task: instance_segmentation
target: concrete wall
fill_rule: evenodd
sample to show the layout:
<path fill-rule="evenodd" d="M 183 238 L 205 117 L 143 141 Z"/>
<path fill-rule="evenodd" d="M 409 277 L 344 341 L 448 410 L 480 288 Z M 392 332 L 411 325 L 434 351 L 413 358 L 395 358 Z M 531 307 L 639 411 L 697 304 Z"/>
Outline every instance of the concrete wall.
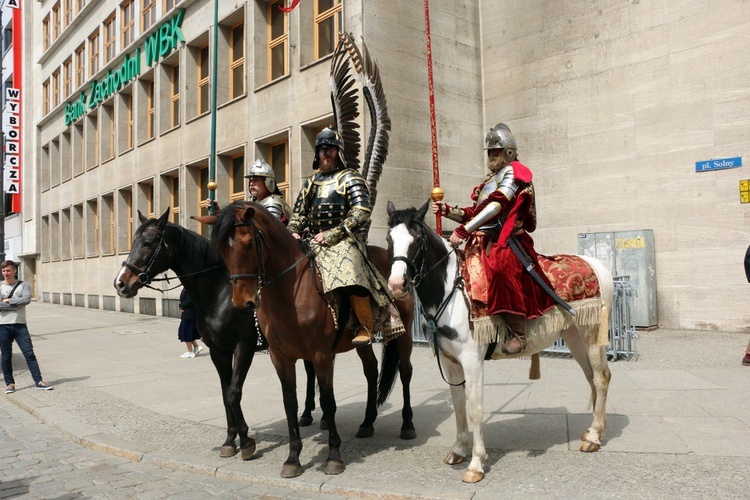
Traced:
<path fill-rule="evenodd" d="M 712 172 L 695 173 L 695 161 L 748 155 L 750 92 L 746 54 L 750 48 L 750 3 L 738 0 L 716 3 L 688 0 L 561 2 L 550 0 L 510 0 L 502 2 L 482 2 L 483 58 L 486 126 L 506 120 L 517 137 L 521 159 L 535 171 L 540 229 L 534 234 L 538 250 L 548 253 L 577 252 L 577 233 L 651 228 L 655 235 L 659 324 L 663 327 L 743 331 L 748 330 L 750 290 L 743 273 L 742 259 L 748 243 L 747 230 L 750 205 L 740 204 L 738 181 L 750 178 L 746 167 Z"/>

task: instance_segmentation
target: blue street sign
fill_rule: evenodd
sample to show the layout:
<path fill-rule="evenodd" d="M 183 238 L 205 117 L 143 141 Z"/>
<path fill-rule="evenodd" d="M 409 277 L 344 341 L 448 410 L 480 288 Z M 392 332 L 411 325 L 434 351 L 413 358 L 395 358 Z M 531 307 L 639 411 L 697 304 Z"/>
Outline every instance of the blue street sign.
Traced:
<path fill-rule="evenodd" d="M 695 164 L 696 168 L 696 172 L 700 172 L 725 169 L 737 168 L 742 166 L 742 157 L 735 157 L 733 158 L 728 158 L 718 159 L 696 162 Z"/>

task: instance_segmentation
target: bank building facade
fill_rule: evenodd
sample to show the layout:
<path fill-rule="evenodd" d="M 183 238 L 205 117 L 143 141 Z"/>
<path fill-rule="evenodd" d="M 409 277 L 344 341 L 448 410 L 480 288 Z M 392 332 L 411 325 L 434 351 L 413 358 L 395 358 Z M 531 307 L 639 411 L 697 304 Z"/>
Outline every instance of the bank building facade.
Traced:
<path fill-rule="evenodd" d="M 747 331 L 750 289 L 742 269 L 743 252 L 750 242 L 746 158 L 749 143 L 750 69 L 741 56 L 750 48 L 750 8 L 745 1 L 729 0 L 717 8 L 687 0 L 599 2 L 535 0 L 393 2 L 384 0 L 129 0 L 114 2 L 86 0 L 43 0 L 23 3 L 23 75 L 11 83 L 22 91 L 21 188 L 16 209 L 6 210 L 6 242 L 15 237 L 9 256 L 21 263 L 22 278 L 31 283 L 37 300 L 65 305 L 157 315 L 173 315 L 179 291 L 142 290 L 133 299 L 118 298 L 112 282 L 130 248 L 139 213 L 154 218 L 168 210 L 170 220 L 206 236 L 209 231 L 189 217 L 206 213 L 212 129 L 211 88 L 215 76 L 216 198 L 220 205 L 248 197 L 245 175 L 256 158 L 270 163 L 288 203 L 293 204 L 303 179 L 311 174 L 315 135 L 332 121 L 329 74 L 338 31 L 351 32 L 379 64 L 392 124 L 389 154 L 378 189 L 370 241 L 385 245 L 387 200 L 400 208 L 424 204 L 438 176 L 448 204 L 469 205 L 471 191 L 485 175 L 484 136 L 495 123 L 506 122 L 516 136 L 520 160 L 534 171 L 539 227 L 534 234 L 537 250 L 548 255 L 592 250 L 580 241 L 586 236 L 615 251 L 640 246 L 653 251 L 647 273 L 658 324 L 644 326 Z M 434 107 L 430 103 L 429 74 L 434 80 Z M 362 116 L 363 138 L 369 125 Z M 444 219 L 444 231 L 456 227 Z M 212 76 L 214 50 L 217 70 Z"/>

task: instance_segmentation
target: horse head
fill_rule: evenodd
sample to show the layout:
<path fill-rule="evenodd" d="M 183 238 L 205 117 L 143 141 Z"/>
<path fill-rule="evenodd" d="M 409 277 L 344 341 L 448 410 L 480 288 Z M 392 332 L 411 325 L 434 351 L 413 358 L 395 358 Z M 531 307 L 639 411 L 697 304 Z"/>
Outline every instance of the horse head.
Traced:
<path fill-rule="evenodd" d="M 387 212 L 389 217 L 387 238 L 388 252 L 391 264 L 391 273 L 389 279 L 389 288 L 394 297 L 401 298 L 408 294 L 415 281 L 419 279 L 420 268 L 424 265 L 427 226 L 423 221 L 429 205 L 429 200 L 418 210 L 413 207 L 398 211 L 390 200 L 387 205 Z"/>
<path fill-rule="evenodd" d="M 262 285 L 265 277 L 265 260 L 268 255 L 268 245 L 264 238 L 262 230 L 259 226 L 262 217 L 258 204 L 242 201 L 236 201 L 219 211 L 213 222 L 212 241 L 224 260 L 232 287 L 232 305 L 242 313 L 252 314 L 259 289 Z"/>
<path fill-rule="evenodd" d="M 121 268 L 114 280 L 114 286 L 119 296 L 126 298 L 134 297 L 140 288 L 149 284 L 156 275 L 165 271 L 169 268 L 170 257 L 167 252 L 164 234 L 170 212 L 168 208 L 158 219 L 148 219 L 138 210 L 138 214 L 141 225 L 136 231 L 128 257 L 122 264 Z"/>

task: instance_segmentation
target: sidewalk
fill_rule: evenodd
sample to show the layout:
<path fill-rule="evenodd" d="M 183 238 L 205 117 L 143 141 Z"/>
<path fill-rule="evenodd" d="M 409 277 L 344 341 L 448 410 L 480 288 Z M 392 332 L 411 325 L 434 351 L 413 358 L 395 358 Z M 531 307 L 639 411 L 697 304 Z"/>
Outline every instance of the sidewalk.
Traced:
<path fill-rule="evenodd" d="M 72 440 L 98 450 L 164 466 L 232 479 L 353 496 L 460 498 L 597 497 L 745 497 L 750 473 L 750 367 L 740 366 L 748 334 L 660 330 L 640 333 L 638 360 L 613 362 L 608 404 L 608 430 L 600 453 L 579 453 L 580 437 L 590 423 L 588 383 L 573 359 L 542 357 L 542 380 L 529 381 L 527 360 L 496 361 L 485 365 L 485 438 L 489 456 L 484 481 L 470 486 L 460 480 L 467 464 L 451 467 L 441 463 L 456 437 L 449 387 L 442 380 L 429 347 L 415 347 L 413 359 L 412 401 L 417 440 L 400 441 L 401 382 L 379 414 L 373 438 L 359 440 L 353 437 L 364 415 L 364 379 L 358 357 L 353 353 L 337 356 L 335 375 L 338 424 L 347 471 L 335 477 L 321 473 L 327 453 L 327 432 L 319 431 L 320 410 L 315 410 L 313 427 L 303 428 L 302 476 L 285 481 L 278 476 L 287 454 L 287 430 L 279 383 L 267 354 L 257 354 L 244 389 L 243 410 L 258 447 L 254 460 L 220 459 L 217 452 L 225 437 L 225 420 L 218 379 L 206 350 L 194 359 L 179 358 L 184 349 L 177 339 L 178 320 L 34 302 L 28 308 L 29 327 L 44 379 L 55 386 L 55 391 L 35 391 L 22 356 L 15 345 L 13 359 L 18 391 L 5 397 Z M 302 407 L 304 370 L 298 363 L 298 393 Z"/>

